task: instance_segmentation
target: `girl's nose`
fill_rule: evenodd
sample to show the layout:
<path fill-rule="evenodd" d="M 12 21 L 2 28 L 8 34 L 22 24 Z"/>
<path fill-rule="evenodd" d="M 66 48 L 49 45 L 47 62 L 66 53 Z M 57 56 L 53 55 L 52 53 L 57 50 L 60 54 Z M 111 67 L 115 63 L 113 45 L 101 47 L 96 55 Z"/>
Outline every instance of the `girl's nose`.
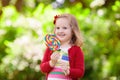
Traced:
<path fill-rule="evenodd" d="M 60 28 L 58 32 L 62 32 L 64 31 Z"/>

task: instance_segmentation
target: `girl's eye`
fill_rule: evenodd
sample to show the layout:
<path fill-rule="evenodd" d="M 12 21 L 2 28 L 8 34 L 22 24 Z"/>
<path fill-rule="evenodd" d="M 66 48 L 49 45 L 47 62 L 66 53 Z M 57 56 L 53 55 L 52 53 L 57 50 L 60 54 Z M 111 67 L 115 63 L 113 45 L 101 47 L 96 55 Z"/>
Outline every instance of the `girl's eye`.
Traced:
<path fill-rule="evenodd" d="M 58 27 L 56 27 L 56 29 L 61 29 Z"/>
<path fill-rule="evenodd" d="M 67 27 L 63 27 L 63 29 L 67 29 Z"/>

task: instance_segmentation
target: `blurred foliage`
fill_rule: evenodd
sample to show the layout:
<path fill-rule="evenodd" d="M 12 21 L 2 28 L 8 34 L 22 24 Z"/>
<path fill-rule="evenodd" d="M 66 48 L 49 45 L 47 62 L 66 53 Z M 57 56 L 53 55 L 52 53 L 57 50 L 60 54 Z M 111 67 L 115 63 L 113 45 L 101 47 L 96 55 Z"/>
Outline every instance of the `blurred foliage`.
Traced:
<path fill-rule="evenodd" d="M 120 78 L 120 45 L 120 1 L 118 0 L 93 0 L 95 1 L 89 0 L 55 0 L 22 0 L 1 0 L 0 3 L 0 80 L 44 80 L 44 76 L 41 72 L 39 66 L 42 57 L 44 52 L 45 47 L 43 39 L 45 34 L 48 33 L 52 33 L 54 27 L 53 22 L 53 17 L 57 14 L 65 13 L 69 13 L 75 15 L 77 19 L 80 26 L 81 31 L 84 37 L 84 42 L 83 49 L 85 57 L 85 74 L 83 78 L 80 80 L 119 80 Z"/>

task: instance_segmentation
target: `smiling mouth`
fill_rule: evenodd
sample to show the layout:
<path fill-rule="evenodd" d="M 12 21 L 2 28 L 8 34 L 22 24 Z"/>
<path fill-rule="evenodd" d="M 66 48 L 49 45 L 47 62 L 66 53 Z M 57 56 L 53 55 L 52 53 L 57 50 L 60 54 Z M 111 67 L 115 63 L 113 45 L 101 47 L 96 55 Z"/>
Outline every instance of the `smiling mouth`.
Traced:
<path fill-rule="evenodd" d="M 57 36 L 61 37 L 64 37 L 66 35 L 64 34 L 61 34 Z"/>

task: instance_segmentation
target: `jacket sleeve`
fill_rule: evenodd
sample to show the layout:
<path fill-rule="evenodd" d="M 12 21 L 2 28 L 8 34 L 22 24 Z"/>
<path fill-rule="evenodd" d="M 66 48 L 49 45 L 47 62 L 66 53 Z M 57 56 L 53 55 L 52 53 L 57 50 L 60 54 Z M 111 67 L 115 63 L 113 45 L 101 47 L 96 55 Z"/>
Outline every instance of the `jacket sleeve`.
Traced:
<path fill-rule="evenodd" d="M 48 47 L 45 51 L 43 58 L 40 65 L 40 70 L 44 73 L 49 73 L 52 69 L 52 68 L 49 63 L 51 54 L 52 52 Z"/>
<path fill-rule="evenodd" d="M 70 72 L 69 76 L 73 78 L 79 78 L 83 77 L 85 69 L 84 68 L 84 56 L 82 50 L 78 47 L 76 47 L 74 53 L 75 55 L 73 59 L 75 59 L 73 61 L 74 67 L 72 67 L 70 68 Z"/>

